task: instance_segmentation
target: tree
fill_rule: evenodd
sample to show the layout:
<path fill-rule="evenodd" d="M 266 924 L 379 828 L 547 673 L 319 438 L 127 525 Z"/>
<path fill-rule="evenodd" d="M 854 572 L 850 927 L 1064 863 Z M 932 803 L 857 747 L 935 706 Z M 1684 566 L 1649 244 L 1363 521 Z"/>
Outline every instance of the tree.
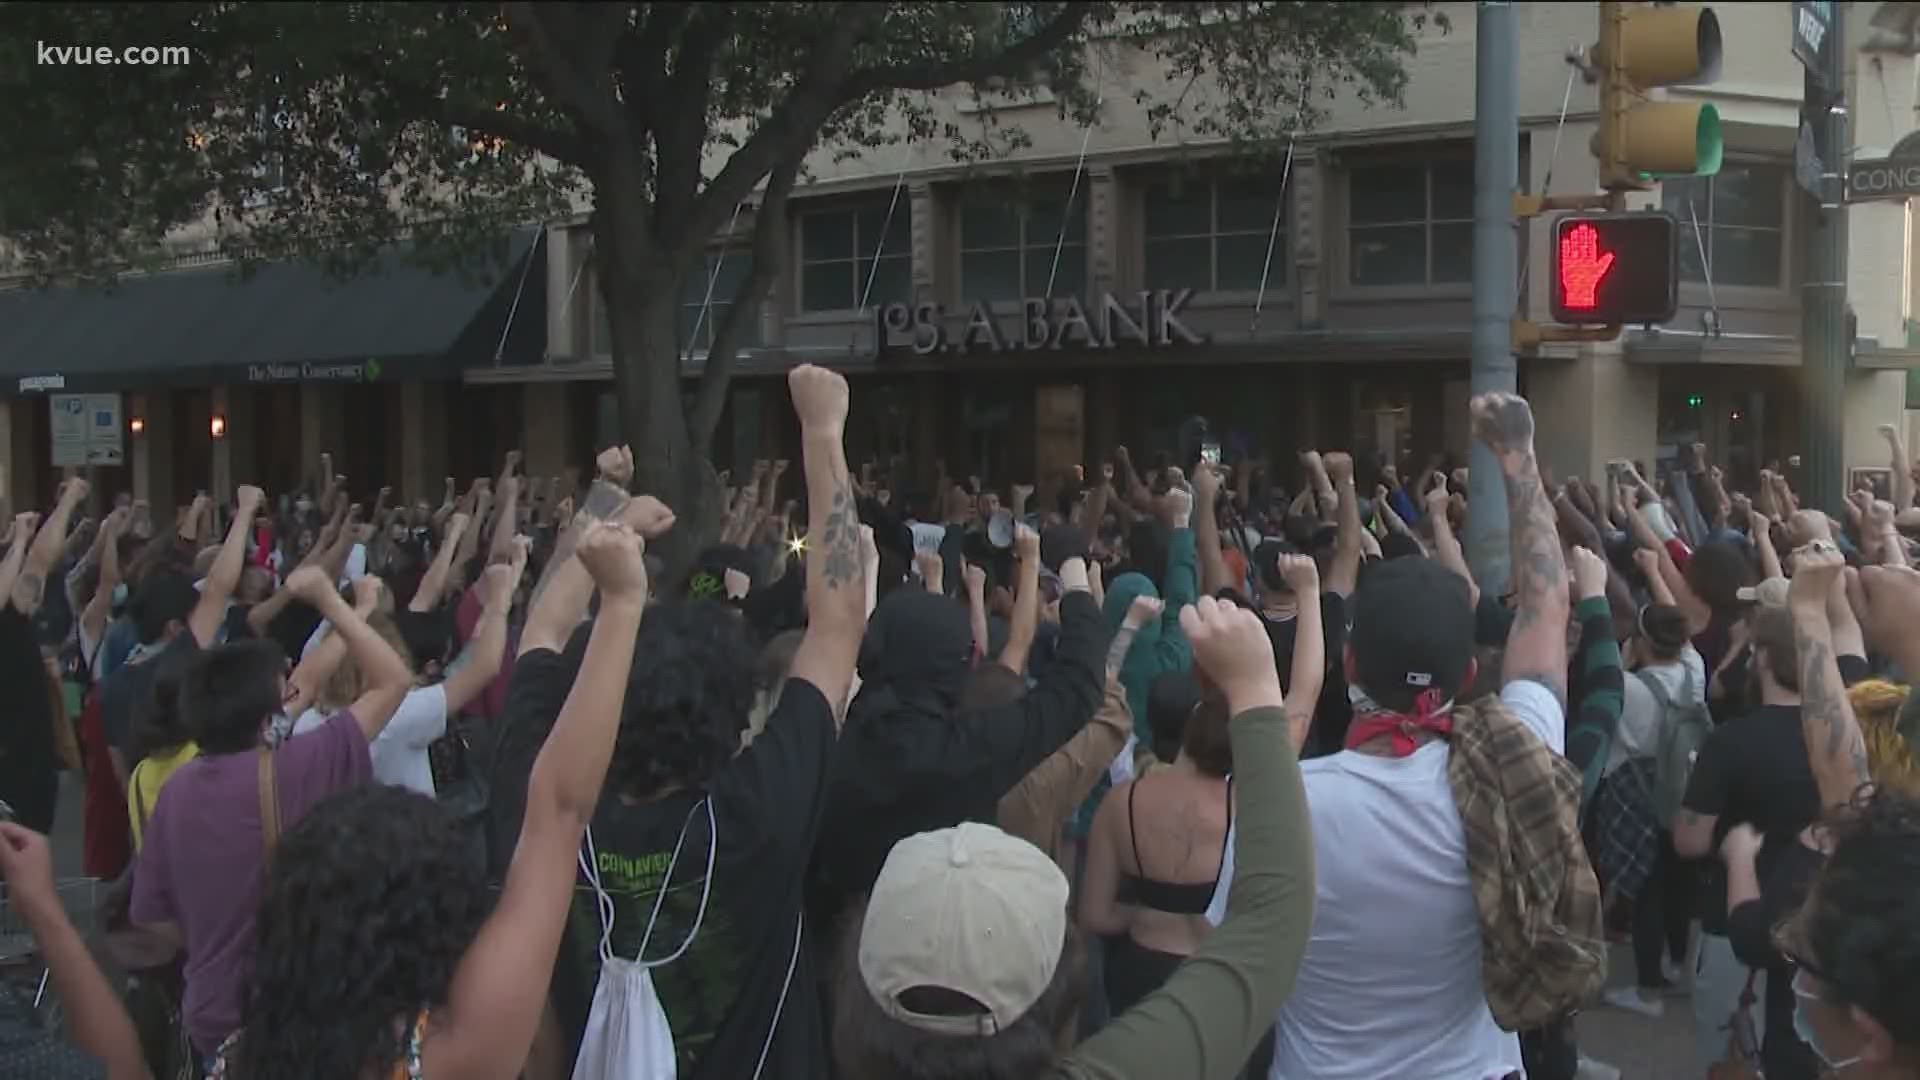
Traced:
<path fill-rule="evenodd" d="M 598 276 L 610 316 L 618 402 L 643 485 L 667 499 L 694 528 L 673 557 L 711 536 L 718 517 L 718 483 L 707 457 L 739 339 L 781 265 L 786 201 L 815 150 L 849 154 L 903 139 L 942 140 L 961 158 L 1021 139 L 986 109 L 979 124 L 964 127 L 941 109 L 941 94 L 1050 88 L 1063 109 L 1088 122 L 1103 105 L 1093 70 L 1111 52 L 1144 56 L 1165 71 L 1164 90 L 1133 94 L 1153 124 L 1258 150 L 1313 122 L 1338 92 L 1397 103 L 1422 11 L 1400 3 L 710 3 L 435 5 L 405 3 L 64 5 L 0 2 L 0 85 L 12 106 L 0 112 L 0 233 L 41 278 L 100 278 L 153 255 L 171 229 L 215 215 L 224 245 L 246 260 L 317 254 L 347 273 L 404 234 L 431 260 L 460 268 L 500 252 L 486 243 L 514 225 L 588 205 Z M 708 244 L 756 194 L 750 271 L 720 320 L 687 409 L 676 320 L 681 280 L 701 269 Z M 193 62 L 180 66 L 48 67 L 32 54 L 45 44 L 189 45 Z"/>

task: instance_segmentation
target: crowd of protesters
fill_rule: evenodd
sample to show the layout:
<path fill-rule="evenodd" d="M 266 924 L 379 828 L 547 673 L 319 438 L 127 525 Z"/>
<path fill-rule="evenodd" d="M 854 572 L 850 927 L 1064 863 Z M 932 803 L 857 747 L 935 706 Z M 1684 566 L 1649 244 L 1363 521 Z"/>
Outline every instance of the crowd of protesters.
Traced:
<path fill-rule="evenodd" d="M 789 373 L 802 468 L 765 461 L 727 495 L 717 540 L 696 552 L 674 510 L 633 487 L 632 452 L 605 450 L 590 481 L 527 478 L 510 454 L 499 475 L 409 506 L 356 503 L 328 460 L 307 490 L 273 496 L 252 486 L 163 515 L 123 496 L 95 523 L 87 484 L 69 479 L 46 514 L 15 514 L 0 562 L 0 800 L 6 912 L 30 930 L 65 1027 L 0 1007 L 0 1074 L 65 1077 L 997 1080 L 1201 1078 L 1491 1080 L 1618 1075 L 1578 1051 L 1573 1014 L 1605 1006 L 1654 1015 L 1690 997 L 1696 1075 L 1920 1077 L 1920 698 L 1920 584 L 1913 461 L 1890 428 L 1891 488 L 1853 493 L 1840 521 L 1798 504 L 1789 469 L 1766 469 L 1744 494 L 1693 445 L 1656 471 L 1625 461 L 1557 485 L 1535 455 L 1532 412 L 1520 397 L 1482 394 L 1469 409 L 1505 489 L 1512 585 L 1482 588 L 1462 552 L 1468 475 L 1437 462 L 1416 477 L 1336 451 L 1303 453 L 1294 490 L 1271 462 L 1220 462 L 1216 444 L 1196 440 L 1141 471 L 1124 448 L 1046 488 L 938 479 L 917 493 L 905 461 L 847 468 L 844 379 L 808 365 Z M 84 870 L 104 891 L 96 927 L 70 920 L 48 846 L 63 770 L 84 787 Z M 1609 937 L 1633 942 L 1633 984 L 1606 992 Z M 689 549 L 673 574 L 648 543 Z"/>

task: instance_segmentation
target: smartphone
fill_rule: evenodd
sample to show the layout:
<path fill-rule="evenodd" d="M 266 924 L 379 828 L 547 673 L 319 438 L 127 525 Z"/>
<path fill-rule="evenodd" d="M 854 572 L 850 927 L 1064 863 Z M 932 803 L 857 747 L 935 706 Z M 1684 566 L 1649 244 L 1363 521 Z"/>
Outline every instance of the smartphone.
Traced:
<path fill-rule="evenodd" d="M 1216 441 L 1209 441 L 1202 444 L 1201 453 L 1202 460 L 1210 465 L 1218 465 L 1220 461 L 1220 444 Z"/>

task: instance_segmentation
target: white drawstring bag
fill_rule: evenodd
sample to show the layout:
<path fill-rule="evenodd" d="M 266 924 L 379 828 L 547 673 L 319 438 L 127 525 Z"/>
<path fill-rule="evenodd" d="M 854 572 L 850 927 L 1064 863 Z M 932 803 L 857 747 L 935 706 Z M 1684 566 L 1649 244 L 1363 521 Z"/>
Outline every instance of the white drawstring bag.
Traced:
<path fill-rule="evenodd" d="M 678 839 L 636 956 L 631 960 L 615 956 L 610 945 L 614 921 L 613 901 L 601 886 L 590 828 L 579 863 L 595 891 L 602 927 L 600 946 L 601 969 L 586 1028 L 572 1074 L 573 1080 L 676 1080 L 677 1064 L 670 1025 L 652 983 L 650 969 L 676 961 L 688 950 L 698 933 L 710 897 L 718 835 L 710 798 L 704 799 L 689 814 Z M 643 959 L 690 825 L 704 807 L 709 825 L 709 848 L 700 904 L 688 936 L 670 956 L 649 963 Z"/>

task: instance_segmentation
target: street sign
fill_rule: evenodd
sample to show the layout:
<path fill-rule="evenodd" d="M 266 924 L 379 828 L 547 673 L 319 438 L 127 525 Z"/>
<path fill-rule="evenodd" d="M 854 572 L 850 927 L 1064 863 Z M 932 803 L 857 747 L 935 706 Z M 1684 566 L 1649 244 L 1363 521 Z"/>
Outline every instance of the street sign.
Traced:
<path fill-rule="evenodd" d="M 98 394 L 61 394 L 49 396 L 51 419 L 52 464 L 59 467 L 116 466 L 124 464 L 124 442 L 120 394 L 112 393 Z"/>
<path fill-rule="evenodd" d="M 1855 160 L 1848 172 L 1844 199 L 1848 203 L 1854 203 L 1885 200 L 1901 201 L 1920 194 L 1920 157 L 1890 157 L 1890 158 Z"/>
<path fill-rule="evenodd" d="M 1817 74 L 1821 71 L 1833 17 L 1833 5 L 1831 0 L 1795 0 L 1791 8 L 1792 28 L 1792 53 L 1801 63 Z"/>

